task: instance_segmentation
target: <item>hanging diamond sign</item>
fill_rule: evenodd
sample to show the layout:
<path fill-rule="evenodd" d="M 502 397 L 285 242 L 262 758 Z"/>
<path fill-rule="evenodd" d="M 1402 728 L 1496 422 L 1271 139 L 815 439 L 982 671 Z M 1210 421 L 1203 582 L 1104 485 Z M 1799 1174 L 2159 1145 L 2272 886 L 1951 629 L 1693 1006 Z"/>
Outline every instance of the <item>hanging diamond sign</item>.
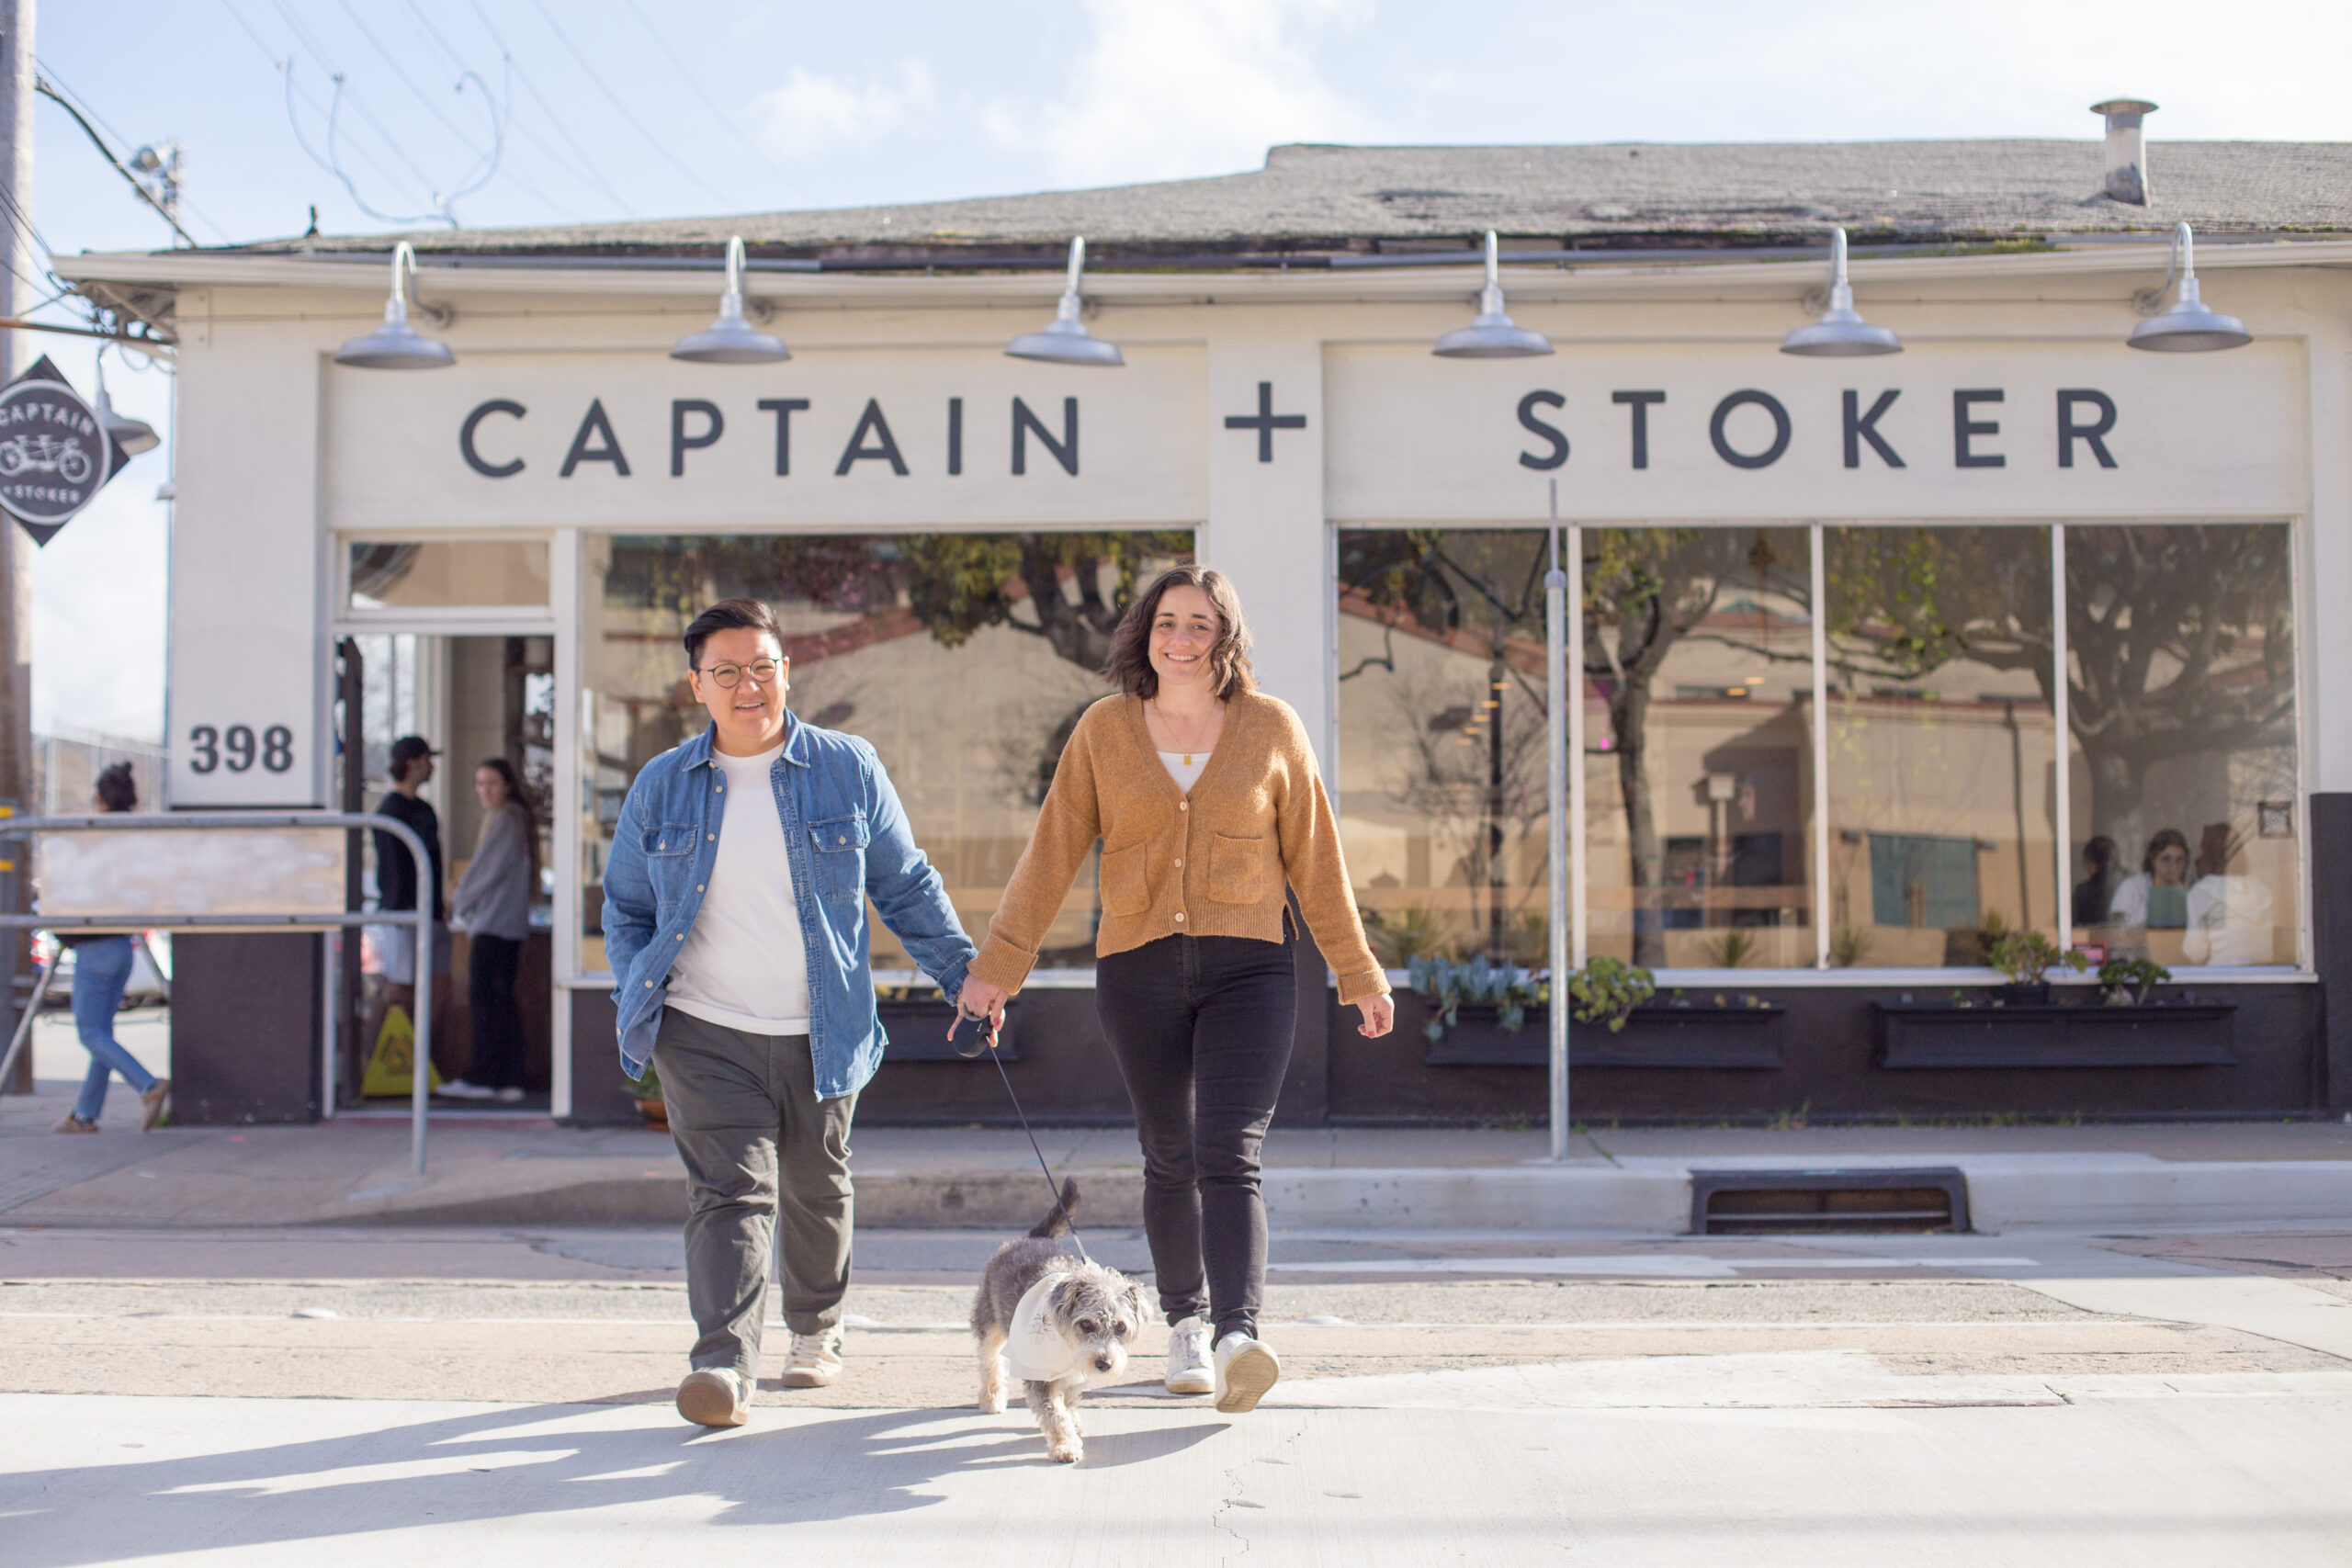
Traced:
<path fill-rule="evenodd" d="M 93 502 L 101 489 L 130 457 L 111 443 L 95 410 L 44 355 L 21 376 L 0 389 L 0 504 L 42 546 Z"/>

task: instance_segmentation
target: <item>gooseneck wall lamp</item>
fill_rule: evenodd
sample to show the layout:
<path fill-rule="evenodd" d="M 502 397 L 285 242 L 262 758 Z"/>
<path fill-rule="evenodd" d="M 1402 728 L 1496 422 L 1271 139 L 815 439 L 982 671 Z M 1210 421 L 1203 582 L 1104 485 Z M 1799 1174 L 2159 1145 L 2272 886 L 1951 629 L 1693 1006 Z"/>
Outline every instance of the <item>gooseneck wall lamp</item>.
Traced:
<path fill-rule="evenodd" d="M 2242 320 L 2211 310 L 2203 304 L 2193 266 L 2193 238 L 2189 223 L 2177 223 L 2172 246 L 2172 265 L 2165 283 L 2149 299 L 2150 308 L 2161 303 L 2164 295 L 2177 276 L 2179 293 L 2171 308 L 2137 324 L 2128 337 L 2128 347 L 2160 352 L 2202 352 L 2241 347 L 2253 341 Z"/>
<path fill-rule="evenodd" d="M 1447 333 L 1438 339 L 1431 351 L 1438 356 L 1463 358 L 1505 358 L 1549 355 L 1555 349 L 1544 333 L 1519 327 L 1505 311 L 1498 273 L 1498 245 L 1496 231 L 1488 231 L 1485 238 L 1485 285 L 1480 296 L 1478 314 L 1470 325 Z"/>
<path fill-rule="evenodd" d="M 1838 357 L 1879 355 L 1902 352 L 1903 345 L 1894 331 L 1867 323 L 1854 309 L 1848 272 L 1848 243 L 1846 232 L 1841 227 L 1832 231 L 1831 267 L 1827 307 L 1815 323 L 1795 329 L 1787 334 L 1781 346 L 1781 353 L 1807 356 Z"/>
<path fill-rule="evenodd" d="M 1014 337 L 1003 350 L 1007 355 L 1047 363 L 1074 366 L 1124 366 L 1124 356 L 1115 344 L 1094 338 L 1080 319 L 1081 305 L 1080 284 L 1084 264 L 1085 243 L 1083 237 L 1075 237 L 1070 243 L 1065 290 L 1059 299 L 1056 319 L 1040 331 Z"/>
<path fill-rule="evenodd" d="M 153 426 L 142 421 L 119 413 L 111 405 L 103 373 L 103 355 L 107 344 L 101 343 L 96 360 L 96 414 L 114 447 L 128 457 L 141 454 L 159 446 L 161 438 Z"/>
<path fill-rule="evenodd" d="M 372 333 L 345 343 L 334 355 L 335 363 L 357 367 L 390 369 L 417 369 L 443 367 L 454 364 L 455 355 L 446 344 L 421 335 L 409 323 L 408 288 L 413 285 L 417 267 L 412 243 L 403 241 L 397 243 L 393 252 L 391 287 L 385 309 L 383 323 Z"/>
<path fill-rule="evenodd" d="M 729 239 L 726 249 L 726 283 L 718 316 L 707 329 L 679 337 L 669 355 L 674 359 L 703 364 L 768 364 L 790 359 L 789 349 L 780 338 L 752 327 L 744 316 L 742 285 L 746 254 L 743 239 L 737 235 Z"/>

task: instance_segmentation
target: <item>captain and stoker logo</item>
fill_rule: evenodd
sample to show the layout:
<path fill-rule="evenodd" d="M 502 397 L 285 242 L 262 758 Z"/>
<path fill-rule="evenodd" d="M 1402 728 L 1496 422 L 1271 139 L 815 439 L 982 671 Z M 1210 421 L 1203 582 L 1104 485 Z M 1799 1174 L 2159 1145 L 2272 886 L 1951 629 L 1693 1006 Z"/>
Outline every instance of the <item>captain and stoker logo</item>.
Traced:
<path fill-rule="evenodd" d="M 1706 437 L 1715 457 L 1736 469 L 1766 469 L 1781 460 L 1797 437 L 1798 421 L 1783 400 L 1766 390 L 1744 388 L 1722 396 L 1709 410 Z M 1018 396 L 1010 399 L 1008 470 L 1015 478 L 1056 467 L 1070 478 L 1080 475 L 1080 399 L 1064 398 L 1056 423 Z M 2120 467 L 2107 441 L 2119 421 L 2115 400 L 2098 389 L 2072 388 L 2055 390 L 2055 467 Z M 1844 468 L 1911 466 L 1881 423 L 1905 393 L 1899 389 L 1843 390 L 1836 421 Z M 2001 446 L 2005 389 L 1983 388 L 1951 391 L 1951 466 L 1962 469 L 2007 468 L 2010 454 Z M 459 451 L 471 470 L 492 479 L 514 479 L 529 466 L 510 443 L 494 443 L 492 420 L 522 422 L 530 412 L 523 403 L 503 398 L 486 400 L 469 411 L 458 430 Z M 1561 420 L 1570 399 L 1558 390 L 1536 388 L 1517 401 L 1521 468 L 1555 471 L 1568 464 L 1573 447 Z M 637 472 L 601 399 L 593 397 L 580 418 L 557 473 L 562 479 L 598 469 L 626 479 Z M 830 471 L 842 478 L 873 463 L 903 479 L 913 469 L 879 400 L 868 398 Z M 684 477 L 691 454 L 718 446 L 729 428 L 721 405 L 707 399 L 677 399 L 669 404 L 669 476 Z M 1658 412 L 1669 400 L 1664 389 L 1616 389 L 1608 398 L 1623 414 L 1624 459 L 1631 469 L 1647 470 L 1662 439 Z M 1276 432 L 1305 429 L 1304 413 L 1274 415 L 1271 384 L 1261 382 L 1256 412 L 1225 418 L 1225 429 L 1255 435 L 1259 463 L 1274 461 Z M 754 408 L 768 423 L 775 476 L 793 474 L 795 416 L 810 412 L 809 398 L 757 399 Z M 952 478 L 967 471 L 966 399 L 947 398 L 943 468 Z"/>

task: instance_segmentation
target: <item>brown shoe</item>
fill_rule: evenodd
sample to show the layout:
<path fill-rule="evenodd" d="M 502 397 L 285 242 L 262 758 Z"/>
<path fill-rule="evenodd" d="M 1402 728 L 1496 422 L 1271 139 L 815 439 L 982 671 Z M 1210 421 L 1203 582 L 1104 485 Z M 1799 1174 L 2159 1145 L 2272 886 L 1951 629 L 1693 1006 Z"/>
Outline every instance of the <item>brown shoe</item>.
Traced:
<path fill-rule="evenodd" d="M 740 1377 L 732 1369 L 703 1369 L 690 1372 L 680 1383 L 676 1395 L 676 1406 L 683 1418 L 707 1427 L 730 1427 L 743 1426 L 748 1418 L 747 1397 Z"/>
<path fill-rule="evenodd" d="M 842 1331 L 837 1326 L 814 1336 L 793 1335 L 788 1360 L 779 1381 L 786 1388 L 809 1388 L 830 1386 L 842 1371 Z"/>
<path fill-rule="evenodd" d="M 96 1134 L 100 1130 L 95 1121 L 86 1120 L 74 1113 L 70 1113 L 51 1130 L 58 1134 Z"/>
<path fill-rule="evenodd" d="M 172 1083 L 169 1077 L 160 1077 L 140 1097 L 143 1109 L 141 1132 L 153 1130 L 164 1114 Z"/>

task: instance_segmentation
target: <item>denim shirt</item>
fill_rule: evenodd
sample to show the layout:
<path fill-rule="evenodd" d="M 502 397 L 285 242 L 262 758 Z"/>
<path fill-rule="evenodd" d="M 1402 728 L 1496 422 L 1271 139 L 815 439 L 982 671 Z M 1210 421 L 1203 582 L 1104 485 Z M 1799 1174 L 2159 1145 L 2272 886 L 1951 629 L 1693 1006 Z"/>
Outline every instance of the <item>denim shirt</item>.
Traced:
<path fill-rule="evenodd" d="M 933 868 L 915 843 L 904 810 L 872 746 L 861 739 L 808 726 L 787 713 L 787 737 L 769 778 L 782 823 L 809 980 L 811 1050 L 818 1097 L 836 1098 L 863 1089 L 881 1062 L 885 1044 L 867 954 L 866 899 L 923 971 L 954 999 L 975 952 Z M 631 1079 L 642 1076 L 661 1022 L 671 966 L 695 919 L 715 863 L 724 798 L 709 730 L 655 758 L 639 772 L 623 805 L 604 880 L 604 931 L 612 970 L 621 1066 Z"/>

